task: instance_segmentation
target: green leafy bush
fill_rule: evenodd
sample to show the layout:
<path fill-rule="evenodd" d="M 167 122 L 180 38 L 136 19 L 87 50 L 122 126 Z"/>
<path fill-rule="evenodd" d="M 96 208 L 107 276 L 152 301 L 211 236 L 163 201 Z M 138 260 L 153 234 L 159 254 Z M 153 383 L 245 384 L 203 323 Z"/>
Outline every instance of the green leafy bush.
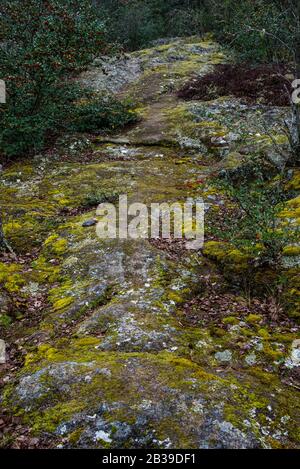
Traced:
<path fill-rule="evenodd" d="M 110 39 L 121 42 L 128 50 L 139 49 L 157 38 L 193 35 L 200 35 L 207 32 L 213 32 L 219 40 L 233 46 L 244 59 L 256 62 L 264 62 L 282 60 L 293 58 L 293 51 L 300 47 L 299 38 L 299 0 L 275 0 L 271 2 L 266 0 L 242 0 L 238 2 L 231 0 L 200 1 L 196 0 L 129 0 L 121 2 L 117 0 L 96 0 L 99 13 L 107 22 Z"/>
<path fill-rule="evenodd" d="M 65 83 L 55 84 L 47 88 L 37 96 L 32 93 L 30 87 L 23 87 L 15 92 L 13 99 L 9 98 L 7 104 L 0 114 L 0 153 L 2 152 L 9 157 L 17 155 L 24 155 L 33 152 L 39 152 L 50 141 L 56 133 L 65 128 L 66 122 L 74 108 L 74 101 L 80 92 L 78 88 Z M 34 110 L 34 102 L 37 98 L 39 102 Z"/>
<path fill-rule="evenodd" d="M 134 50 L 146 46 L 152 39 L 157 38 L 163 35 L 162 18 L 156 15 L 150 2 L 141 1 L 124 3 L 118 2 L 118 4 L 114 10 L 109 10 L 107 16 L 111 40 L 116 40 L 124 45 L 129 50 Z"/>
<path fill-rule="evenodd" d="M 87 194 L 82 204 L 82 206 L 86 208 L 90 208 L 95 207 L 102 203 L 112 203 L 116 202 L 119 198 L 120 193 L 116 191 L 106 191 L 104 192 L 100 190 L 95 190 Z"/>
<path fill-rule="evenodd" d="M 122 102 L 110 96 L 102 96 L 83 104 L 76 106 L 73 119 L 70 123 L 71 130 L 82 132 L 97 132 L 100 130 L 109 131 L 127 125 L 136 121 L 137 117 L 135 112 L 134 112 L 132 104 L 128 102 Z"/>
<path fill-rule="evenodd" d="M 87 0 L 50 0 L 46 2 L 41 0 L 3 0 L 0 5 L 0 77 L 6 82 L 7 94 L 7 104 L 1 106 L 0 117 L 0 153 L 12 156 L 40 150 L 51 136 L 65 127 L 65 120 L 73 106 L 72 102 L 79 93 L 78 87 L 66 82 L 69 76 L 79 71 L 91 61 L 96 54 L 106 51 L 107 47 L 104 37 L 104 26 L 97 16 L 92 4 Z"/>
<path fill-rule="evenodd" d="M 130 0 L 122 2 L 115 0 L 98 0 L 97 2 L 99 13 L 106 20 L 110 40 L 119 42 L 128 50 L 135 50 L 148 45 L 154 40 L 165 37 L 176 36 L 182 36 L 194 34 L 200 34 L 212 28 L 205 28 L 208 17 L 206 13 L 208 9 L 204 2 L 200 2 L 196 0 L 183 1 L 179 0 Z"/>
<path fill-rule="evenodd" d="M 286 227 L 282 226 L 279 221 L 279 214 L 283 209 L 287 194 L 283 191 L 283 186 L 280 180 L 271 183 L 261 180 L 254 181 L 249 183 L 245 181 L 237 185 L 228 180 L 216 181 L 216 185 L 225 192 L 236 208 L 225 217 L 221 228 L 215 228 L 215 232 L 219 238 L 228 241 L 238 248 L 244 250 L 255 258 L 255 266 L 259 267 L 264 265 L 276 267 L 279 266 L 285 246 L 292 241 L 293 233 Z"/>
<path fill-rule="evenodd" d="M 284 5 L 281 1 L 268 2 L 265 0 L 258 0 L 254 2 L 250 0 L 244 0 L 239 3 L 228 1 L 226 6 L 227 10 L 226 20 L 217 17 L 217 22 L 224 25 L 222 30 L 215 29 L 216 35 L 227 42 L 236 49 L 243 60 L 249 60 L 253 62 L 271 62 L 291 59 L 293 54 L 292 51 L 295 47 L 295 36 L 297 35 L 295 13 L 297 11 L 296 0 L 291 0 Z"/>

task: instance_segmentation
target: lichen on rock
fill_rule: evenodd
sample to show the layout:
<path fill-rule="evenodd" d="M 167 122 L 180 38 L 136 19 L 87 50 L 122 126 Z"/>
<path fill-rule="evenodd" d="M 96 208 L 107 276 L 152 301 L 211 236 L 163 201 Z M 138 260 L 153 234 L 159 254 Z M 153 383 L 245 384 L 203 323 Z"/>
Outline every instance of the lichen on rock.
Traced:
<path fill-rule="evenodd" d="M 0 262 L 0 314 L 9 314 L 25 352 L 25 361 L 4 390 L 2 402 L 9 414 L 16 415 L 37 435 L 57 446 L 70 448 L 299 448 L 299 402 L 293 386 L 298 367 L 299 268 L 293 263 L 299 254 L 297 243 L 290 243 L 283 253 L 292 263 L 283 268 L 287 281 L 282 298 L 290 316 L 281 324 L 273 324 L 261 309 L 249 306 L 249 300 L 241 286 L 244 275 L 252 268 L 253 254 L 223 241 L 209 238 L 201 252 L 187 251 L 172 241 L 99 239 L 94 223 L 83 227 L 85 220 L 95 220 L 97 204 L 103 201 L 118 203 L 119 194 L 127 194 L 129 202 L 183 202 L 189 197 L 204 199 L 206 212 L 222 215 L 219 208 L 227 205 L 223 193 L 210 183 L 209 174 L 224 171 L 240 175 L 258 155 L 265 163 L 268 172 L 272 166 L 268 154 L 273 140 L 263 132 L 266 119 L 278 145 L 286 145 L 279 128 L 287 110 L 246 105 L 232 96 L 203 102 L 181 102 L 174 93 L 187 79 L 207 73 L 217 63 L 226 61 L 226 55 L 217 44 L 194 37 L 178 39 L 127 55 L 119 60 L 98 60 L 80 78 L 96 89 L 108 88 L 119 96 L 134 98 L 140 117 L 138 124 L 112 136 L 100 136 L 77 143 L 69 138 L 72 147 L 65 160 L 58 155 L 36 159 L 29 163 L 16 162 L 1 173 L 1 194 L 9 215 L 4 224 L 5 233 L 14 247 L 23 253 L 35 248 L 35 256 L 26 263 Z M 12 311 L 17 312 L 17 305 L 11 305 L 11 295 L 27 301 L 43 292 L 43 307 L 34 322 L 17 327 Z M 297 225 L 299 217 L 299 197 L 294 194 L 281 213 L 279 223 Z M 252 279 L 257 284 L 274 284 L 274 273 L 263 269 Z M 299 191 L 299 173 L 294 171 L 286 190 Z M 204 308 L 210 295 L 219 297 L 213 312 Z M 230 293 L 231 306 L 224 310 L 218 302 L 220 297 Z M 91 158 L 81 162 L 78 157 L 87 147 Z M 235 280 L 229 290 L 228 278 Z"/>

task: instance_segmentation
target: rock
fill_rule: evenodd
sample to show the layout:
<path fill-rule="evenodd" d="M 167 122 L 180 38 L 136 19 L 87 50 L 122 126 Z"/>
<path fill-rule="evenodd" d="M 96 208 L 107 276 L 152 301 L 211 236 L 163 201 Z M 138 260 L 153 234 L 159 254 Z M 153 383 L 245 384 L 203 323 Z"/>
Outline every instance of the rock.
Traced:
<path fill-rule="evenodd" d="M 218 361 L 223 363 L 230 362 L 232 359 L 232 352 L 229 350 L 223 350 L 225 351 L 215 353 L 215 357 Z"/>
<path fill-rule="evenodd" d="M 223 137 L 211 137 L 211 143 L 215 145 L 221 145 L 219 146 L 228 145 L 227 139 L 226 141 Z"/>
<path fill-rule="evenodd" d="M 111 448 L 139 448 L 143 447 L 168 448 L 182 447 L 184 441 L 189 447 L 203 448 L 258 448 L 268 446 L 264 441 L 264 434 L 257 419 L 247 427 L 243 426 L 243 421 L 248 418 L 250 408 L 255 413 L 258 396 L 253 397 L 246 387 L 231 386 L 230 382 L 201 370 L 197 365 L 164 352 L 160 354 L 145 354 L 131 356 L 126 353 L 115 356 L 111 353 L 103 354 L 91 349 L 89 363 L 71 361 L 45 365 L 40 369 L 22 377 L 19 384 L 9 399 L 26 413 L 30 413 L 38 431 L 45 431 L 60 439 L 64 447 L 87 448 L 103 448 L 108 442 Z M 263 405 L 260 410 L 263 422 L 267 411 Z M 45 418 L 39 419 L 39 409 L 42 405 Z M 229 421 L 227 415 L 232 415 L 236 423 Z M 70 439 L 71 435 L 78 434 L 77 440 Z M 274 423 L 278 414 L 274 410 Z M 275 429 L 269 431 L 275 433 Z"/>
<path fill-rule="evenodd" d="M 236 142 L 242 137 L 238 134 L 232 133 L 234 132 L 229 132 L 226 137 L 226 139 L 229 143 Z"/>
<path fill-rule="evenodd" d="M 56 364 L 52 364 L 41 369 L 30 375 L 21 378 L 19 384 L 16 388 L 17 395 L 20 402 L 29 409 L 31 407 L 35 407 L 36 403 L 40 400 L 46 399 L 47 395 L 51 390 L 54 394 L 58 392 L 61 396 L 67 394 L 74 384 L 79 383 L 86 382 L 86 377 L 88 376 L 92 379 L 94 376 L 102 373 L 102 369 L 95 368 L 93 363 L 86 362 L 78 363 L 75 361 L 69 361 Z M 55 382 L 54 388 L 52 387 Z"/>
<path fill-rule="evenodd" d="M 207 152 L 207 148 L 200 140 L 187 137 L 188 136 L 181 136 L 178 138 L 178 142 L 181 147 L 182 148 L 191 149 L 195 149 L 204 154 L 208 153 Z"/>
<path fill-rule="evenodd" d="M 246 365 L 252 366 L 256 364 L 257 359 L 255 353 L 252 353 L 250 354 L 245 357 L 245 362 L 248 364 Z"/>
<path fill-rule="evenodd" d="M 82 223 L 82 227 L 88 227 L 95 226 L 97 224 L 97 220 L 95 219 L 89 219 L 87 220 Z"/>
<path fill-rule="evenodd" d="M 276 149 L 272 149 L 268 151 L 266 151 L 266 156 L 269 161 L 273 165 L 279 170 L 280 170 L 284 169 L 288 160 L 289 156 L 288 150 L 284 155 L 283 151 L 282 153 L 276 152 Z"/>
<path fill-rule="evenodd" d="M 295 268 L 299 268 L 300 266 L 300 256 L 284 256 L 282 259 L 282 266 L 287 269 Z"/>
<path fill-rule="evenodd" d="M 4 340 L 0 339 L 0 364 L 2 364 L 6 363 L 6 345 Z"/>
<path fill-rule="evenodd" d="M 70 135 L 56 144 L 63 154 L 72 155 L 71 161 L 45 157 L 20 163 L 1 174 L 1 195 L 10 213 L 16 213 L 18 220 L 11 233 L 13 242 L 23 247 L 31 240 L 40 240 L 39 255 L 30 268 L 14 265 L 12 288 L 19 290 L 15 294 L 34 297 L 38 304 L 40 292 L 47 294 L 47 303 L 39 322 L 28 329 L 18 326 L 24 349 L 30 352 L 5 389 L 5 404 L 11 417 L 17 415 L 31 426 L 46 445 L 62 448 L 242 448 L 295 447 L 299 444 L 296 423 L 300 417 L 295 389 L 278 377 L 278 369 L 287 359 L 286 375 L 299 371 L 299 348 L 296 342 L 290 352 L 287 341 L 278 337 L 279 347 L 271 339 L 257 337 L 257 328 L 233 313 L 233 320 L 213 334 L 196 302 L 189 323 L 183 315 L 188 304 L 207 295 L 206 285 L 215 285 L 214 292 L 227 288 L 227 282 L 214 261 L 188 252 L 177 252 L 175 243 L 154 244 L 148 240 L 99 240 L 94 229 L 84 230 L 98 223 L 92 214 L 82 214 L 78 209 L 91 193 L 101 190 L 105 194 L 126 193 L 130 202 L 172 202 L 185 200 L 190 182 L 197 181 L 202 173 L 209 175 L 211 168 L 244 176 L 260 147 L 265 158 L 265 141 L 255 135 L 263 130 L 256 109 L 232 97 L 208 102 L 191 103 L 178 100 L 173 92 L 190 76 L 207 73 L 214 63 L 220 62 L 219 46 L 194 38 L 178 40 L 166 47 L 137 51 L 125 57 L 100 59 L 81 77 L 95 90 L 121 91 L 122 97 L 130 96 L 138 105 L 139 123 L 117 133 L 86 139 Z M 228 203 L 221 193 L 211 193 L 210 182 L 204 181 L 205 208 Z M 0 313 L 10 311 L 10 300 L 0 293 Z M 91 151 L 92 160 L 83 165 L 80 156 Z M 62 208 L 70 209 L 72 216 L 61 220 Z M 236 292 L 232 290 L 232 305 L 241 304 Z M 281 125 L 281 116 L 276 112 L 270 119 Z M 221 319 L 218 310 L 215 317 L 207 317 L 208 322 Z M 43 243 L 50 226 L 54 233 Z M 278 355 L 278 366 L 272 359 Z"/>
<path fill-rule="evenodd" d="M 290 355 L 286 361 L 285 364 L 286 367 L 291 369 L 300 366 L 300 339 L 297 339 L 293 341 L 292 345 L 292 349 Z"/>
<path fill-rule="evenodd" d="M 9 296 L 3 291 L 0 291 L 0 311 L 1 313 L 5 313 L 9 310 L 10 302 Z"/>
<path fill-rule="evenodd" d="M 101 440 L 107 443 L 111 443 L 112 441 L 111 437 L 110 439 L 110 434 L 103 431 L 104 430 L 100 430 L 95 433 L 95 439 L 97 440 Z"/>
<path fill-rule="evenodd" d="M 94 66 L 90 67 L 90 69 L 83 73 L 80 78 L 80 82 L 84 85 L 97 91 L 116 92 L 120 90 L 124 85 L 133 82 L 138 78 L 142 71 L 142 64 L 139 58 L 123 56 L 124 57 L 118 58 L 104 57 L 99 59 L 95 59 Z"/>

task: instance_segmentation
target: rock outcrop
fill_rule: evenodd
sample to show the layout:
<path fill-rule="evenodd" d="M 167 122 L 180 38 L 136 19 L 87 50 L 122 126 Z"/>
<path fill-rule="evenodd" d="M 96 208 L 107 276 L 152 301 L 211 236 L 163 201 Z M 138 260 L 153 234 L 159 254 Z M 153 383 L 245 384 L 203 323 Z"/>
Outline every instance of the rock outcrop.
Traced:
<path fill-rule="evenodd" d="M 248 106 L 230 97 L 207 102 L 180 102 L 174 92 L 186 80 L 205 73 L 227 58 L 217 44 L 190 37 L 137 52 L 113 62 L 97 62 L 81 79 L 98 91 L 105 89 L 136 100 L 141 121 L 135 126 L 114 136 L 102 136 L 76 144 L 72 141 L 71 156 L 63 161 L 59 155 L 41 156 L 28 163 L 17 162 L 1 174 L 1 190 L 7 208 L 13 216 L 4 225 L 10 240 L 22 252 L 36 247 L 39 253 L 29 266 L 0 264 L 0 283 L 8 295 L 1 296 L 0 303 L 6 311 L 13 294 L 26 301 L 43 295 L 47 302 L 40 316 L 33 325 L 16 319 L 15 338 L 27 350 L 25 362 L 19 371 L 11 375 L 2 397 L 2 405 L 12 414 L 17 413 L 34 434 L 49 440 L 54 447 L 97 448 L 299 448 L 299 420 L 300 403 L 291 373 L 300 367 L 295 341 L 299 335 L 297 326 L 269 326 L 262 315 L 249 313 L 239 292 L 232 297 L 232 308 L 213 317 L 205 316 L 200 303 L 191 311 L 192 321 L 183 315 L 183 306 L 195 297 L 205 300 L 208 282 L 213 285 L 221 277 L 221 296 L 227 293 L 226 280 L 219 269 L 219 261 L 225 258 L 238 268 L 238 275 L 242 276 L 244 260 L 236 253 L 211 242 L 202 254 L 164 244 L 160 246 L 147 240 L 102 240 L 97 237 L 94 224 L 95 210 L 88 210 L 86 203 L 91 194 L 102 193 L 107 200 L 126 193 L 130 201 L 147 203 L 184 201 L 187 196 L 204 198 L 207 210 L 218 211 L 226 202 L 212 187 L 194 184 L 200 179 L 204 181 L 211 171 L 243 171 L 254 154 L 265 159 L 266 168 L 271 168 L 268 155 L 273 141 L 263 128 L 267 118 L 270 131 L 279 144 L 285 145 L 285 137 L 280 132 L 280 123 L 288 111 L 282 108 L 270 110 L 265 106 Z M 299 217 L 296 200 L 287 209 L 286 217 Z M 74 148 L 83 153 L 87 148 L 92 158 L 81 163 Z M 298 270 L 291 266 L 292 289 L 296 292 Z M 298 174 L 293 173 L 290 184 L 296 184 Z"/>

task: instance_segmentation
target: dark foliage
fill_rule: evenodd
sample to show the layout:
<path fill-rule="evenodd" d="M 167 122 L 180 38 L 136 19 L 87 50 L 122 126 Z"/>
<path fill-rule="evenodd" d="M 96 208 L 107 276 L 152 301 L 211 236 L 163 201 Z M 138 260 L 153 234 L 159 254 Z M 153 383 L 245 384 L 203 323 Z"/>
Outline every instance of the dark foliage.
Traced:
<path fill-rule="evenodd" d="M 69 126 L 72 131 L 96 133 L 100 131 L 106 131 L 113 130 L 119 127 L 123 127 L 136 121 L 136 114 L 133 109 L 131 103 L 126 102 L 122 102 L 112 97 L 104 96 L 92 100 L 82 105 L 79 105 L 75 107 L 73 118 Z"/>
<path fill-rule="evenodd" d="M 21 155 L 26 156 L 44 149 L 53 138 L 65 130 L 92 131 L 113 129 L 133 120 L 133 114 L 129 112 L 128 105 L 100 98 L 93 102 L 94 96 L 83 106 L 77 105 L 81 98 L 86 96 L 87 92 L 75 84 L 70 79 L 92 61 L 96 55 L 106 54 L 109 48 L 105 38 L 105 28 L 89 0 L 50 0 L 46 2 L 39 0 L 2 0 L 0 7 L 0 76 L 6 81 L 7 95 L 7 103 L 0 108 L 0 155 L 9 158 Z"/>
<path fill-rule="evenodd" d="M 200 78 L 192 80 L 183 86 L 178 93 L 178 97 L 188 100 L 210 100 L 218 97 L 231 95 L 245 100 L 250 103 L 258 103 L 277 106 L 288 106 L 290 103 L 290 95 L 292 90 L 290 81 L 285 76 L 288 71 L 286 66 L 282 65 L 263 65 L 257 66 L 225 64 L 220 64 L 215 67 L 214 71 Z"/>

